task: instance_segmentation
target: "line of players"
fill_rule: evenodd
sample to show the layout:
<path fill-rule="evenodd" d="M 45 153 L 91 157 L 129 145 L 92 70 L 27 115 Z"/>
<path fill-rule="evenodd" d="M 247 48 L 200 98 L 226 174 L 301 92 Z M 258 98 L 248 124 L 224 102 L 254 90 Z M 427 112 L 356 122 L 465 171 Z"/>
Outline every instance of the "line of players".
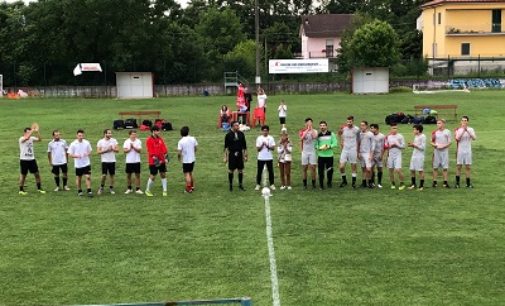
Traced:
<path fill-rule="evenodd" d="M 166 176 L 168 159 L 167 148 L 161 135 L 159 127 L 155 126 L 151 129 L 151 134 L 146 141 L 147 153 L 150 173 L 145 191 L 140 189 L 140 182 L 142 143 L 135 130 L 129 130 L 129 136 L 122 146 L 126 161 L 125 171 L 127 175 L 127 189 L 124 194 L 137 193 L 153 196 L 151 191 L 155 178 L 159 172 L 163 191 L 163 196 L 167 196 L 167 181 Z M 67 163 L 69 157 L 74 159 L 77 191 L 78 196 L 84 196 L 82 182 L 84 177 L 87 196 L 92 197 L 93 193 L 91 187 L 91 162 L 90 157 L 93 151 L 90 143 L 85 137 L 85 132 L 81 129 L 76 132 L 76 139 L 69 145 L 61 136 L 60 130 L 53 130 L 52 139 L 48 145 L 48 159 L 56 186 L 54 191 L 69 190 L 68 183 L 68 167 Z M 47 192 L 42 188 L 40 175 L 34 152 L 34 143 L 43 141 L 37 128 L 25 128 L 23 136 L 19 138 L 20 157 L 19 195 L 28 195 L 24 188 L 27 172 L 34 174 L 38 192 L 42 194 Z M 102 173 L 100 187 L 97 192 L 100 196 L 105 190 L 106 179 L 109 175 L 109 192 L 115 195 L 114 184 L 116 169 L 116 154 L 120 151 L 118 141 L 112 137 L 111 129 L 105 129 L 103 138 L 97 142 L 97 152 L 100 156 Z M 195 162 L 195 155 L 198 144 L 195 138 L 189 135 L 189 128 L 186 126 L 181 128 L 181 138 L 177 145 L 178 158 L 181 162 L 186 182 L 185 192 L 191 193 L 194 189 L 194 180 L 192 174 Z M 135 184 L 135 191 L 132 189 Z"/>

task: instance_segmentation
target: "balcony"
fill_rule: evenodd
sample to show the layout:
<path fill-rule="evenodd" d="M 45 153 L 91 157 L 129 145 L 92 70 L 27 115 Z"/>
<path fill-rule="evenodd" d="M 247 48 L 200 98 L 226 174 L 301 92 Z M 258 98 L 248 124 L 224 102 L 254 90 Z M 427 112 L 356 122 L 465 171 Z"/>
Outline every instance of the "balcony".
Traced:
<path fill-rule="evenodd" d="M 473 26 L 447 26 L 445 30 L 445 35 L 451 37 L 466 36 L 501 36 L 505 35 L 505 31 L 501 29 L 503 28 L 501 24 L 491 24 L 488 26 L 481 26 L 477 25 Z M 488 28 L 488 30 L 484 29 Z"/>

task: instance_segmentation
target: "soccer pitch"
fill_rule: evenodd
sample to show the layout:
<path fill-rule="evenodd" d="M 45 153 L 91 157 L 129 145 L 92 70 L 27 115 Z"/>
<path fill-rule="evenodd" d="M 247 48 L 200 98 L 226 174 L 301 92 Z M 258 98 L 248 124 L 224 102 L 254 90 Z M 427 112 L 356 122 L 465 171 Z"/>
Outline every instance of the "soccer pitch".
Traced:
<path fill-rule="evenodd" d="M 83 99 L 31 99 L 16 101 L 0 99 L 0 155 L 3 159 L 0 180 L 0 305 L 52 305 L 133 302 L 251 296 L 255 305 L 272 305 L 272 295 L 269 256 L 265 231 L 265 207 L 260 193 L 254 191 L 256 166 L 255 138 L 259 135 L 259 129 L 246 132 L 250 159 L 246 164 L 245 191 L 228 192 L 227 169 L 222 160 L 224 133 L 216 128 L 218 110 L 223 103 L 234 108 L 234 97 L 175 97 L 150 100 L 127 101 Z M 458 115 L 467 114 L 478 138 L 474 143 L 473 189 L 448 190 L 427 188 L 422 192 L 390 190 L 386 172 L 383 190 L 341 189 L 336 186 L 341 179 L 336 171 L 333 189 L 304 191 L 301 186 L 300 149 L 296 144 L 292 171 L 293 191 L 275 191 L 270 199 L 272 223 L 281 305 L 500 305 L 505 301 L 505 199 L 502 167 L 505 163 L 504 127 L 503 127 L 505 91 L 476 91 L 468 94 L 460 93 L 428 95 L 405 93 L 373 96 L 331 95 L 278 95 L 269 97 L 267 121 L 277 142 L 280 128 L 276 112 L 280 99 L 284 98 L 288 106 L 287 126 L 293 143 L 298 144 L 297 133 L 306 117 L 313 117 L 315 124 L 324 119 L 332 132 L 351 114 L 357 119 L 379 124 L 385 134 L 384 116 L 397 111 L 412 113 L 416 104 L 459 104 Z M 162 116 L 173 123 L 175 130 L 163 134 L 171 155 L 168 171 L 169 197 L 161 197 L 160 180 L 156 179 L 153 199 L 137 195 L 125 195 L 124 153 L 117 154 L 116 195 L 106 194 L 89 199 L 76 197 L 73 167 L 69 171 L 70 192 L 55 192 L 46 152 L 52 129 L 59 129 L 67 141 L 73 141 L 77 128 L 83 128 L 96 154 L 96 144 L 105 128 L 111 128 L 119 110 L 162 110 Z M 35 145 L 35 153 L 47 195 L 37 195 L 33 175 L 27 177 L 27 197 L 18 196 L 19 151 L 17 140 L 32 122 L 39 122 L 43 141 Z M 175 154 L 180 128 L 187 124 L 199 143 L 195 168 L 196 192 L 184 195 L 183 173 Z M 98 189 L 100 166 L 98 154 L 92 158 L 93 192 Z M 431 186 L 431 148 L 426 153 L 426 186 Z M 450 148 L 450 184 L 454 185 L 455 147 Z M 403 159 L 404 173 L 409 184 L 408 164 L 412 150 L 406 148 Z M 399 125 L 407 142 L 413 139 L 411 125 Z M 127 136 L 127 130 L 113 132 L 121 145 Z M 147 180 L 147 166 L 142 167 L 142 190 Z M 447 127 L 452 131 L 460 123 L 449 121 Z M 424 127 L 428 138 L 435 125 Z M 148 133 L 140 132 L 143 143 Z M 277 187 L 279 171 L 275 169 Z"/>

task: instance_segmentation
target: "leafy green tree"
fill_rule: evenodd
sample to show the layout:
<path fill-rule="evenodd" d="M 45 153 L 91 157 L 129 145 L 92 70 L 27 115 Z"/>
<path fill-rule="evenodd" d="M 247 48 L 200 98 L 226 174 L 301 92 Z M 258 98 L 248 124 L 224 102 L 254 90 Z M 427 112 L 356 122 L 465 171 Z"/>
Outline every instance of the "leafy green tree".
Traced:
<path fill-rule="evenodd" d="M 228 52 L 224 57 L 224 66 L 227 71 L 237 71 L 246 78 L 250 78 L 254 77 L 255 73 L 255 55 L 256 45 L 254 40 L 246 40 L 237 44 L 232 51 Z"/>

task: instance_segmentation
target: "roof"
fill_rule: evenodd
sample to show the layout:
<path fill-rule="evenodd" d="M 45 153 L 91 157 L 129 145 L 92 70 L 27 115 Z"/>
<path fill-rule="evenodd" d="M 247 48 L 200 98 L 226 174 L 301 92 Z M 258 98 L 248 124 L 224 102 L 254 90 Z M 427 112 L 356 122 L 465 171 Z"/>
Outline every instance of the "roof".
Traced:
<path fill-rule="evenodd" d="M 435 0 L 424 3 L 421 7 L 421 8 L 425 8 L 435 6 L 444 5 L 442 4 L 457 3 L 475 4 L 486 3 L 505 3 L 505 0 Z"/>
<path fill-rule="evenodd" d="M 351 25 L 353 16 L 355 16 L 351 14 L 323 14 L 319 15 L 310 15 L 302 16 L 302 22 L 301 26 L 303 29 L 303 31 L 307 37 L 332 37 L 341 36 L 344 31 Z"/>

